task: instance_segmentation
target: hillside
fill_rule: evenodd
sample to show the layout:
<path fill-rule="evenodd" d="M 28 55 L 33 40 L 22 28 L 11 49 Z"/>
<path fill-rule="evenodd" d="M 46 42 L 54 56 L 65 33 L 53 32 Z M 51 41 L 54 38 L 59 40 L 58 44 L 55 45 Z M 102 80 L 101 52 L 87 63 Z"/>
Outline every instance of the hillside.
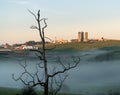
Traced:
<path fill-rule="evenodd" d="M 64 50 L 65 49 L 70 50 L 68 49 L 73 50 L 88 50 L 100 48 L 106 47 L 119 46 L 120 46 L 120 41 L 100 41 L 96 42 L 91 42 L 77 43 L 73 43 L 59 44 L 51 44 L 47 45 L 47 48 L 50 48 L 55 46 L 56 45 L 55 51 L 56 50 Z"/>

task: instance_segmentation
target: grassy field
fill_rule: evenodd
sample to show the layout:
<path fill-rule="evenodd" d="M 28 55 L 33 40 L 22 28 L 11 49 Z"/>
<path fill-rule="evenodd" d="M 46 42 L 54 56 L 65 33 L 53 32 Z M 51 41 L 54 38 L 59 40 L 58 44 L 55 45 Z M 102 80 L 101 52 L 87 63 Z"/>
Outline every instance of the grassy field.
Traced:
<path fill-rule="evenodd" d="M 0 87 L 0 95 L 21 95 L 21 91 L 23 91 L 21 89 L 11 88 Z M 60 93 L 56 95 L 78 95 L 76 94 L 70 94 L 64 93 Z M 38 95 L 42 95 L 43 94 L 39 94 L 40 93 L 42 92 L 39 92 L 38 91 Z"/>
<path fill-rule="evenodd" d="M 79 42 L 75 43 L 71 43 L 61 44 L 56 44 L 56 46 L 55 50 L 65 50 L 63 49 L 70 50 L 68 49 L 73 50 L 87 50 L 100 48 L 105 47 L 119 46 L 120 46 L 120 41 L 100 41 L 96 42 L 87 42 L 79 43 L 81 42 L 77 43 Z M 53 45 L 47 45 L 47 48 L 54 47 L 55 44 L 51 44 Z"/>
<path fill-rule="evenodd" d="M 17 95 L 15 94 L 20 93 L 20 89 L 7 88 L 1 87 L 0 88 L 0 95 Z"/>
<path fill-rule="evenodd" d="M 98 94 L 103 95 L 120 95 L 120 87 L 119 86 L 117 87 L 109 87 L 97 88 L 89 88 L 93 90 L 94 89 L 94 93 L 97 93 L 97 95 L 100 95 Z M 6 88 L 0 87 L 0 95 L 22 95 L 21 92 L 22 90 L 14 88 Z M 64 93 L 60 93 L 56 95 L 89 95 L 89 92 L 88 94 L 89 90 L 88 90 L 87 94 L 76 94 Z M 41 93 L 42 92 L 38 92 L 38 94 L 36 95 L 44 95 L 39 93 Z M 91 94 L 90 93 L 90 95 L 91 95 Z"/>

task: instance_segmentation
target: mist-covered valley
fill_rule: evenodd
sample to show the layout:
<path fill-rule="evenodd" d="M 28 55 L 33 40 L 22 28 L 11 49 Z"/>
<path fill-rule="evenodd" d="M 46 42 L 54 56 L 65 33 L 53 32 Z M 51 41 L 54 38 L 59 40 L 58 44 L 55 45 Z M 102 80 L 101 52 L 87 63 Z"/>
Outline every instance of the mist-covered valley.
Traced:
<path fill-rule="evenodd" d="M 119 91 L 120 89 L 120 47 L 118 46 L 114 47 L 110 47 L 102 48 L 91 50 L 82 51 L 72 50 L 64 50 L 48 51 L 47 54 L 48 63 L 50 67 L 55 67 L 59 69 L 60 67 L 59 63 L 57 59 L 60 58 L 64 65 L 65 64 L 68 62 L 72 64 L 72 57 L 80 57 L 80 61 L 79 65 L 75 68 L 71 70 L 67 73 L 69 75 L 64 84 L 61 90 L 61 92 L 67 92 L 71 93 L 84 94 L 89 93 L 87 94 L 92 95 L 98 93 L 106 93 L 112 90 L 113 91 Z M 21 82 L 17 82 L 12 79 L 12 74 L 15 74 L 16 77 L 18 77 L 22 71 L 23 69 L 19 64 L 19 63 L 23 63 L 24 65 L 25 59 L 29 67 L 30 71 L 32 71 L 36 68 L 31 67 L 40 62 L 35 52 L 28 51 L 20 53 L 16 52 L 2 53 L 0 55 L 0 87 L 20 88 L 21 88 L 24 86 Z"/>

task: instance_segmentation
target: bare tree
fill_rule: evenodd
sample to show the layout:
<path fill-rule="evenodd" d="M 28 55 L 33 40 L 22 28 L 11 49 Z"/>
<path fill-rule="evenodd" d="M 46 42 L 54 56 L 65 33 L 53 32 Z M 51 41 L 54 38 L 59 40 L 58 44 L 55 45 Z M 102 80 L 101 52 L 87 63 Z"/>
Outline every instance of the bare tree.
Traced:
<path fill-rule="evenodd" d="M 72 57 L 73 63 L 74 64 L 65 64 L 67 65 L 63 64 L 63 63 L 60 58 L 58 58 L 58 62 L 61 66 L 62 67 L 61 70 L 57 70 L 56 71 L 55 66 L 51 72 L 53 73 L 50 73 L 48 69 L 48 64 L 46 56 L 45 37 L 46 39 L 45 34 L 45 28 L 47 27 L 47 23 L 46 22 L 47 18 L 41 18 L 40 11 L 39 9 L 36 16 L 32 11 L 28 10 L 34 17 L 37 23 L 37 26 L 34 26 L 34 25 L 30 28 L 35 29 L 39 31 L 40 38 L 42 42 L 42 48 L 37 50 L 33 50 L 37 52 L 36 54 L 39 58 L 39 60 L 43 63 L 41 64 L 37 64 L 36 67 L 36 71 L 31 73 L 27 70 L 27 65 L 25 60 L 25 64 L 20 63 L 20 64 L 24 70 L 22 74 L 17 78 L 16 79 L 13 73 L 13 79 L 16 81 L 20 81 L 26 85 L 27 86 L 31 88 L 32 87 L 38 86 L 39 85 L 43 87 L 44 91 L 44 95 L 56 95 L 60 90 L 64 82 L 68 75 L 65 75 L 63 78 L 62 75 L 63 74 L 71 69 L 76 67 L 79 63 L 80 62 L 80 58 L 78 57 Z M 43 69 L 43 74 L 41 77 L 39 74 L 39 69 Z M 27 79 L 23 77 L 28 76 L 32 80 L 27 80 Z"/>

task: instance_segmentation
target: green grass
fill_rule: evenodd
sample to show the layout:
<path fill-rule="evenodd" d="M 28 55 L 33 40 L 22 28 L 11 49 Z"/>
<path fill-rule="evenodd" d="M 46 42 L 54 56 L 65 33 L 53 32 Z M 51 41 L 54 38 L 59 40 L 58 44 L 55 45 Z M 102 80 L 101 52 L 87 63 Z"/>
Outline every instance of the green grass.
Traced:
<path fill-rule="evenodd" d="M 93 87 L 93 88 L 88 89 L 88 94 L 86 94 L 86 95 L 89 95 L 89 90 L 90 92 L 94 89 L 94 93 L 98 93 L 99 94 L 99 93 L 106 93 L 105 95 L 109 95 L 110 92 L 112 92 L 112 93 L 120 93 L 120 87 L 119 86 L 118 87 L 102 87 L 102 88 L 100 88 L 98 87 L 98 88 L 95 88 Z M 20 89 L 16 89 L 16 88 L 4 88 L 4 87 L 0 87 L 0 95 L 21 95 L 20 93 L 21 93 L 21 90 Z M 56 95 L 80 95 L 80 94 L 60 93 Z M 120 95 L 120 94 L 110 94 L 110 95 Z M 41 95 L 41 94 L 38 94 L 38 95 Z M 86 90 L 87 91 L 87 90 Z M 41 93 L 41 92 L 40 92 Z M 85 94 L 84 94 L 85 95 Z"/>
<path fill-rule="evenodd" d="M 120 41 L 100 41 L 96 42 L 87 42 L 79 43 L 81 42 L 77 43 L 79 42 L 75 43 L 71 43 L 61 44 L 56 44 L 56 46 L 55 50 L 88 50 L 100 48 L 106 47 L 119 46 L 120 46 Z M 51 44 L 53 45 L 47 45 L 47 48 L 54 47 L 55 44 Z"/>
<path fill-rule="evenodd" d="M 16 88 L 5 88 L 5 87 L 0 87 L 0 95 L 21 95 L 21 89 L 16 89 Z M 77 94 L 70 94 L 70 93 L 60 93 L 56 95 L 77 95 Z M 38 93 L 40 92 L 38 91 Z M 41 95 L 41 94 L 38 94 Z M 41 92 L 40 93 L 41 93 Z"/>
<path fill-rule="evenodd" d="M 0 95 L 17 95 L 15 94 L 20 93 L 20 89 L 10 88 L 8 88 L 0 87 Z"/>

